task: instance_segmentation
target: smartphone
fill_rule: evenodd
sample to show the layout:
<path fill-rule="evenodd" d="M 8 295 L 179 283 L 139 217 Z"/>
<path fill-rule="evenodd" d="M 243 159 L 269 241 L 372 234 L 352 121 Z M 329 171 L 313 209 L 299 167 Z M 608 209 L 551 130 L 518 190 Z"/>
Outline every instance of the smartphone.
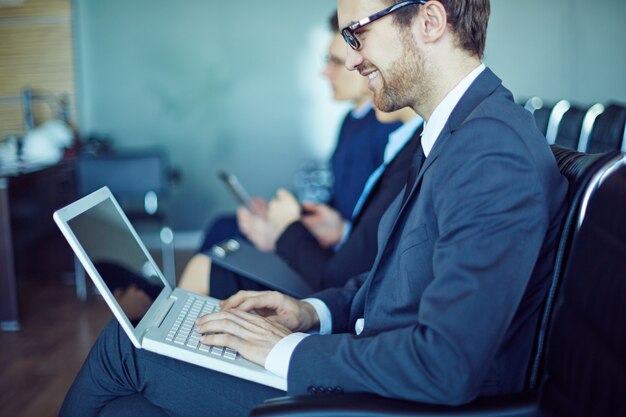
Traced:
<path fill-rule="evenodd" d="M 251 203 L 251 197 L 250 195 L 241 184 L 235 175 L 228 173 L 224 171 L 218 171 L 218 178 L 224 183 L 238 203 L 238 204 L 243 205 L 248 208 L 251 212 L 256 213 L 256 211 Z"/>

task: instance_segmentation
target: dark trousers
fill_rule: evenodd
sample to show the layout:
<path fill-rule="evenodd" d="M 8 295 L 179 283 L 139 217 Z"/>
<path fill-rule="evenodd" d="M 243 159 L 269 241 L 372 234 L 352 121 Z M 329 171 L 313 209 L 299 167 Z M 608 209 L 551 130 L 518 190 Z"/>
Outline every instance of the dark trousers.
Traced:
<path fill-rule="evenodd" d="M 236 217 L 231 215 L 226 215 L 216 218 L 209 226 L 205 232 L 204 240 L 198 252 L 202 253 L 207 252 L 215 245 L 227 239 L 233 238 L 242 239 L 248 241 L 239 230 Z"/>
<path fill-rule="evenodd" d="M 232 271 L 231 271 L 214 264 L 211 267 L 210 296 L 219 299 L 224 299 L 228 298 L 241 290 L 252 291 L 263 291 L 268 290 L 268 288 Z"/>
<path fill-rule="evenodd" d="M 96 342 L 67 395 L 60 413 L 61 417 L 80 416 L 134 416 L 247 416 L 252 408 L 267 399 L 286 394 L 281 391 L 156 354 L 134 347 L 115 319 L 105 328 Z"/>

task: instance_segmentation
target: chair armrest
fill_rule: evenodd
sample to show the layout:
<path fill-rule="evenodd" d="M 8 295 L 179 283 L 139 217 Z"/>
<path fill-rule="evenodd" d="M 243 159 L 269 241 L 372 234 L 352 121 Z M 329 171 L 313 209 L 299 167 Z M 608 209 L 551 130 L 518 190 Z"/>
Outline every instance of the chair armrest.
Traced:
<path fill-rule="evenodd" d="M 445 406 L 390 399 L 370 394 L 334 394 L 311 396 L 282 397 L 268 400 L 254 409 L 250 415 L 254 417 L 330 417 L 353 416 L 376 417 L 412 416 L 419 417 L 455 417 L 459 416 L 486 417 L 540 417 L 537 400 L 537 396 L 535 392 L 493 397 L 483 397 L 463 406 Z"/>

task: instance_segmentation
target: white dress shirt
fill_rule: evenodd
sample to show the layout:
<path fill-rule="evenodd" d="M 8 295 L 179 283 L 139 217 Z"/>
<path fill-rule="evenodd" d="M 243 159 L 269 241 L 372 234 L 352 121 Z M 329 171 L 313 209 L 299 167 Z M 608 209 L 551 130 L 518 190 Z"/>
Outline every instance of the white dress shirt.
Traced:
<path fill-rule="evenodd" d="M 425 157 L 427 158 L 455 107 L 474 81 L 485 69 L 485 65 L 481 64 L 473 70 L 450 91 L 433 112 L 430 118 L 424 125 L 421 142 Z M 294 351 L 299 342 L 309 335 L 302 333 L 293 333 L 277 343 L 268 356 L 265 363 L 265 369 L 287 379 L 289 362 Z M 315 309 L 320 321 L 320 334 L 330 334 L 332 330 L 332 315 L 325 303 L 318 299 L 306 299 Z M 363 330 L 365 325 L 364 318 L 359 318 L 355 325 L 355 331 L 358 336 Z"/>
<path fill-rule="evenodd" d="M 441 133 L 451 114 L 462 97 L 476 79 L 485 69 L 485 64 L 480 64 L 463 79 L 457 85 L 453 90 L 449 92 L 439 105 L 436 107 L 428 121 L 424 123 L 424 127 L 422 135 L 422 147 L 426 158 L 427 158 L 437 139 Z"/>

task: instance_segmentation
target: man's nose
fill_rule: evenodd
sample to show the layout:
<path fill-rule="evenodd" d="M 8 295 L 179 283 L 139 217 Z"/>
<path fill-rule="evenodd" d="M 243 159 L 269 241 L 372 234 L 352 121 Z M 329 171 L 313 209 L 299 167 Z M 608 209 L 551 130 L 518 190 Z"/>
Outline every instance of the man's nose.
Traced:
<path fill-rule="evenodd" d="M 361 54 L 357 51 L 346 45 L 347 49 L 347 55 L 345 63 L 346 68 L 351 71 L 356 70 L 363 62 L 363 58 Z"/>
<path fill-rule="evenodd" d="M 324 68 L 322 72 L 322 75 L 328 79 L 332 78 L 331 77 L 331 73 L 330 64 L 327 64 Z"/>

